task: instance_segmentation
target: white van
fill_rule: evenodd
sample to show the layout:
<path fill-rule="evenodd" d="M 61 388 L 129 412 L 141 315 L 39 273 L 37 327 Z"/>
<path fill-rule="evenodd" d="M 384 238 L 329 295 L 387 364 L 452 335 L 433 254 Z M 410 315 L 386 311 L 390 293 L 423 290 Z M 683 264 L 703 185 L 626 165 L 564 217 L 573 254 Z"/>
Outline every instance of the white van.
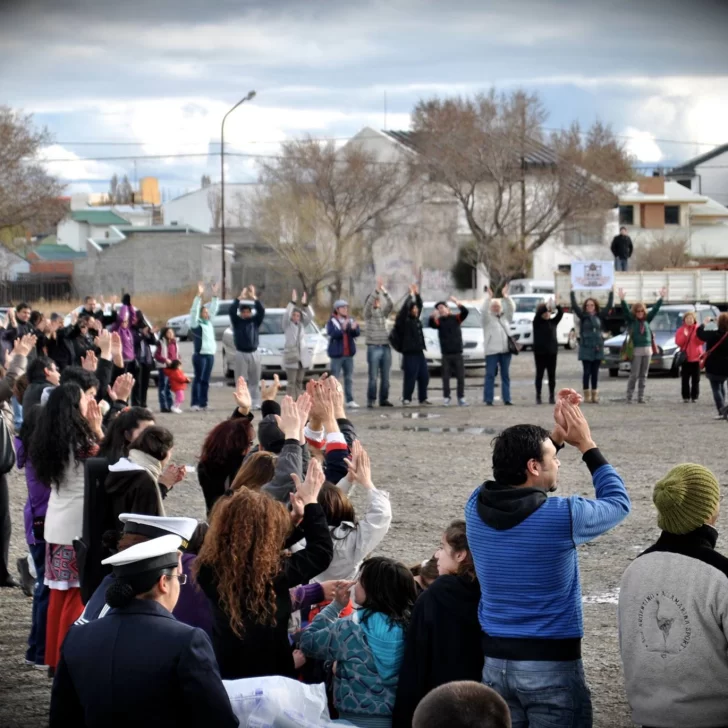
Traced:
<path fill-rule="evenodd" d="M 520 294 L 534 294 L 553 295 L 555 291 L 555 285 L 554 280 L 542 279 L 515 279 L 510 282 L 509 295 Z"/>

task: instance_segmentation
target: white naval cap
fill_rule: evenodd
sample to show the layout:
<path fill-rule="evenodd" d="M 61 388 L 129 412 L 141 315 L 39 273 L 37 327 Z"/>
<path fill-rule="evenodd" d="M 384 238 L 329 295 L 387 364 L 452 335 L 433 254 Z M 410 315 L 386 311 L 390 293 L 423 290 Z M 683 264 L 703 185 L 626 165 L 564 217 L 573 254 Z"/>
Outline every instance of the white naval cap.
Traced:
<path fill-rule="evenodd" d="M 112 566 L 115 577 L 129 577 L 149 572 L 177 566 L 179 562 L 179 550 L 181 546 L 182 540 L 178 535 L 169 534 L 164 536 L 140 543 L 130 547 L 102 561 L 102 564 Z"/>
<path fill-rule="evenodd" d="M 186 549 L 198 525 L 198 521 L 192 518 L 184 517 L 166 517 L 127 513 L 123 513 L 118 518 L 124 526 L 124 534 L 135 533 L 151 538 L 156 538 L 170 534 L 178 535 L 182 540 L 181 549 Z"/>

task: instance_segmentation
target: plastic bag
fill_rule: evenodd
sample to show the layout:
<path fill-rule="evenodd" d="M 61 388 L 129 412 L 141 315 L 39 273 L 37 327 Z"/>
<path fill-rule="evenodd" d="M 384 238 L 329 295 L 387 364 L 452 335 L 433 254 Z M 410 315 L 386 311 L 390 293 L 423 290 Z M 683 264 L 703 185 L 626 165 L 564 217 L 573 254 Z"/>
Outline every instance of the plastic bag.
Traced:
<path fill-rule="evenodd" d="M 233 711 L 238 719 L 240 728 L 316 728 L 340 725 L 331 721 L 324 684 L 307 685 L 297 681 L 279 676 L 222 681 L 230 699 Z"/>

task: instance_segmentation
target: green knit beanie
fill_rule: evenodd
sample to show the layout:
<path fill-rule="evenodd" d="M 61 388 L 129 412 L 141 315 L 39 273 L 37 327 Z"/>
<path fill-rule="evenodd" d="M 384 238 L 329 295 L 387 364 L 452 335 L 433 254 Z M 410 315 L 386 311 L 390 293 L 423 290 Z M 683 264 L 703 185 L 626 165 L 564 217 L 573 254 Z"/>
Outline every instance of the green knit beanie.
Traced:
<path fill-rule="evenodd" d="M 675 467 L 654 486 L 653 500 L 658 512 L 658 526 L 663 530 L 675 534 L 686 534 L 705 524 L 715 513 L 720 501 L 720 486 L 714 474 L 707 468 L 697 464 L 685 463 Z"/>

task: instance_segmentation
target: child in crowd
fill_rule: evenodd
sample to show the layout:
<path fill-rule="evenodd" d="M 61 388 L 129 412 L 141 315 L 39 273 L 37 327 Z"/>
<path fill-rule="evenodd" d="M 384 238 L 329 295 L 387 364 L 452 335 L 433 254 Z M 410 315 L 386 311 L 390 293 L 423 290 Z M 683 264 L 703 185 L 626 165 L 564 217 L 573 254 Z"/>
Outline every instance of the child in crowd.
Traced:
<path fill-rule="evenodd" d="M 418 597 L 439 577 L 437 560 L 435 555 L 419 564 L 410 567 L 410 572 L 414 575 L 415 583 Z"/>
<path fill-rule="evenodd" d="M 399 673 L 404 651 L 405 632 L 416 597 L 415 583 L 412 574 L 404 565 L 385 557 L 374 557 L 364 562 L 354 587 L 354 600 L 359 608 L 351 617 L 339 619 L 340 612 L 348 605 L 351 582 L 340 582 L 335 591 L 335 600 L 321 612 L 301 636 L 300 648 L 304 655 L 329 662 L 336 661 L 334 680 L 334 703 L 341 719 L 364 728 L 390 728 Z"/>
<path fill-rule="evenodd" d="M 170 383 L 165 372 L 171 365 L 174 360 L 179 360 L 178 345 L 174 330 L 170 327 L 166 327 L 161 330 L 159 337 L 159 342 L 154 355 L 155 361 L 158 371 L 158 391 L 160 410 L 163 413 L 170 413 L 174 404 L 173 396 L 170 387 Z"/>
<path fill-rule="evenodd" d="M 169 382 L 169 386 L 174 398 L 174 403 L 171 408 L 171 412 L 177 414 L 182 414 L 181 406 L 184 402 L 185 391 L 191 380 L 186 375 L 182 369 L 181 361 L 176 359 L 171 362 L 171 365 L 163 371 Z"/>
<path fill-rule="evenodd" d="M 448 683 L 429 693 L 418 706 L 412 721 L 412 728 L 511 728 L 512 723 L 508 705 L 498 693 L 481 683 L 465 681 Z"/>

